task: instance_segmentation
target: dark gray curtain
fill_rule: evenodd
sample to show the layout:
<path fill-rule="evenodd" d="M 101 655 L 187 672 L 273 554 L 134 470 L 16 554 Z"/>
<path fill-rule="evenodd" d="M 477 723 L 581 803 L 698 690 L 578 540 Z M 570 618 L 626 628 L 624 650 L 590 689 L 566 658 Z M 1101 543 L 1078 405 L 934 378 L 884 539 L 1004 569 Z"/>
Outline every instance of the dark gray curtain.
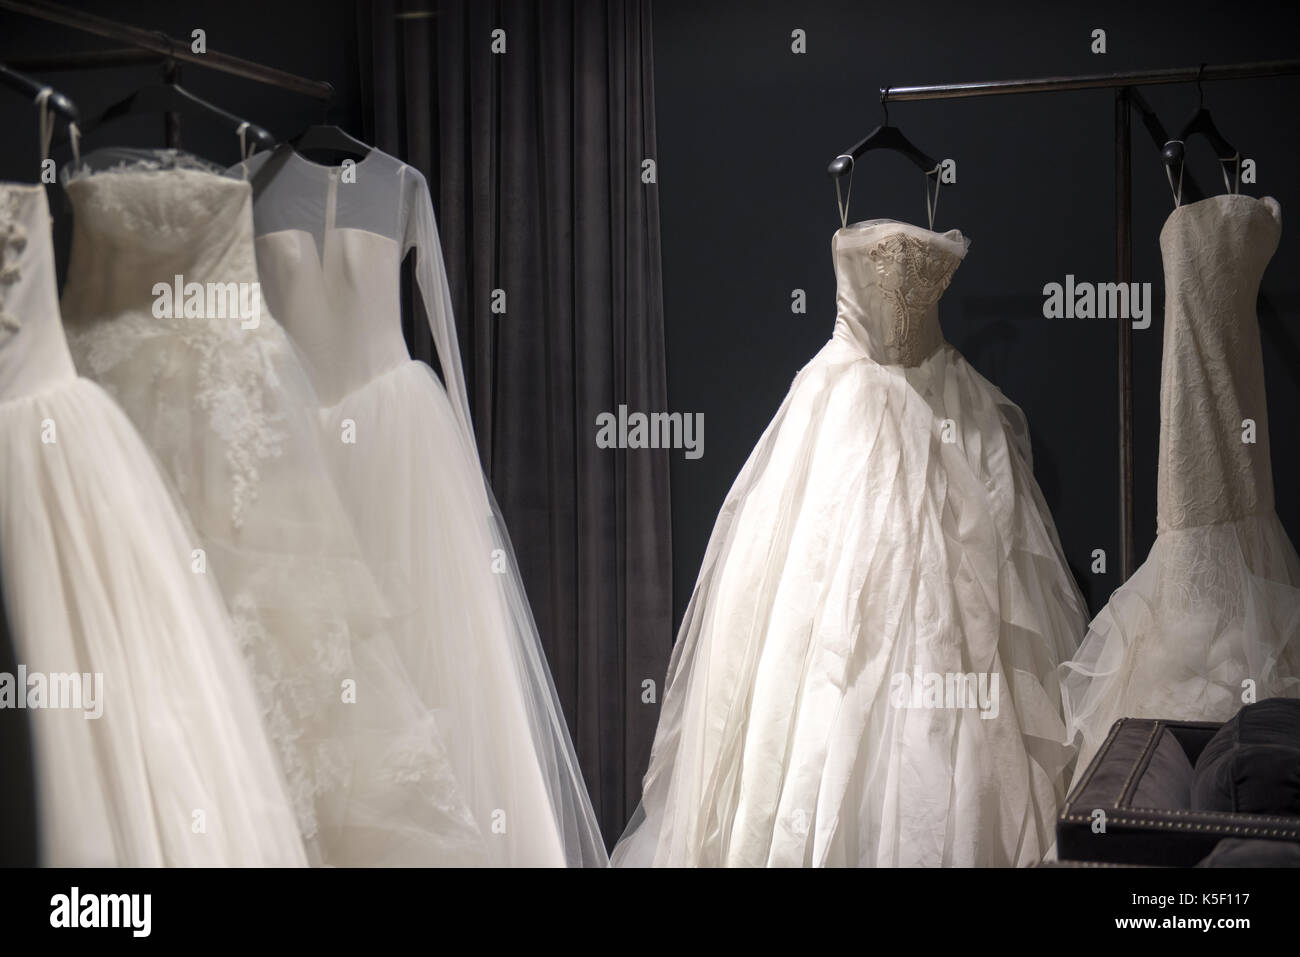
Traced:
<path fill-rule="evenodd" d="M 602 451 L 594 442 L 600 412 L 667 410 L 657 185 L 642 183 L 642 161 L 656 158 L 650 1 L 429 0 L 409 4 L 379 0 L 362 8 L 362 70 L 372 108 L 369 141 L 425 172 L 434 195 L 481 454 L 509 526 L 561 700 L 607 842 L 617 837 L 639 797 L 672 639 L 668 452 L 662 450 Z M 422 315 L 412 312 L 407 337 L 417 358 L 433 358 Z M 494 289 L 505 290 L 506 314 L 490 311 Z M 504 30 L 505 53 L 492 52 L 493 30 Z M 645 681 L 653 682 L 653 701 L 642 701 Z"/>

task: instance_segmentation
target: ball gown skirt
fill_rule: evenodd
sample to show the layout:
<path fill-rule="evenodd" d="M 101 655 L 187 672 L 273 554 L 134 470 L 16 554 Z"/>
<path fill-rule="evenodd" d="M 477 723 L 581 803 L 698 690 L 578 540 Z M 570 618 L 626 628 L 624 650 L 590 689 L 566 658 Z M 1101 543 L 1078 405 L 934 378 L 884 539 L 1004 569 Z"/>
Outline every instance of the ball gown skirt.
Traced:
<path fill-rule="evenodd" d="M 98 385 L 76 376 L 60 326 L 44 187 L 0 185 L 0 228 L 24 247 L 3 264 L 16 271 L 16 282 L 0 288 L 6 320 L 0 338 L 0 530 L 4 599 L 18 663 L 31 675 L 80 675 L 103 678 L 97 706 L 28 711 L 37 784 L 40 861 L 52 866 L 293 866 L 307 863 L 291 804 L 229 616 L 211 578 L 192 572 L 192 551 L 199 541 L 134 426 Z"/>
<path fill-rule="evenodd" d="M 914 369 L 874 362 L 841 329 L 798 378 L 723 503 L 670 664 L 669 683 L 642 804 L 612 859 L 619 865 L 835 866 L 1028 865 L 1049 849 L 1068 762 L 1055 670 L 1084 628 L 1085 613 L 1030 466 L 1026 424 L 1019 410 L 946 344 Z M 913 686 L 939 674 L 989 674 L 981 707 L 919 707 Z"/>

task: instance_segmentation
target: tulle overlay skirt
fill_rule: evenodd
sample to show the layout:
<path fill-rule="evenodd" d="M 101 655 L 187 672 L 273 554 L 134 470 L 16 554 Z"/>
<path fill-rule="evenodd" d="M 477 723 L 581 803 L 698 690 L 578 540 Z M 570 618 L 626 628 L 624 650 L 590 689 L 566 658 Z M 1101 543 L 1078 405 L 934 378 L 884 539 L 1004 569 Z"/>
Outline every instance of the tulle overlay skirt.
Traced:
<path fill-rule="evenodd" d="M 0 535 L 4 596 L 18 661 L 30 675 L 79 675 L 93 696 L 93 675 L 102 675 L 102 717 L 87 719 L 88 700 L 73 708 L 28 711 L 34 743 L 42 863 L 55 866 L 305 865 L 306 861 L 287 792 L 223 603 L 212 581 L 190 570 L 196 540 L 148 451 L 120 409 L 93 382 L 68 378 L 35 395 L 0 402 Z"/>
<path fill-rule="evenodd" d="M 1076 774 L 1082 773 L 1119 717 L 1137 717 L 1224 722 L 1246 702 L 1277 696 L 1300 697 L 1300 561 L 1275 512 L 1271 510 L 1220 524 L 1160 531 L 1145 563 L 1117 590 L 1093 622 L 1076 656 L 1061 669 L 1068 733 L 1080 736 L 1080 754 Z"/>
<path fill-rule="evenodd" d="M 640 807 L 613 856 L 615 865 L 878 866 L 1028 865 L 1049 848 L 1071 754 L 1064 742 L 1056 669 L 1085 629 L 1086 613 L 1032 473 L 1025 422 L 1019 410 L 947 345 L 914 369 L 877 364 L 840 332 L 802 371 L 723 502 L 671 660 L 660 721 Z"/>
<path fill-rule="evenodd" d="M 484 861 L 483 836 L 447 757 L 447 734 L 410 681 L 395 644 L 398 621 L 367 564 L 346 508 L 331 478 L 316 414 L 319 405 L 299 359 L 280 327 L 264 315 L 260 328 L 248 331 L 221 320 L 162 320 L 131 313 L 75 326 L 68 336 L 77 364 L 114 394 L 163 465 L 198 528 L 206 570 L 221 587 L 254 679 L 265 722 L 275 743 L 311 864 L 338 866 L 478 864 Z"/>
<path fill-rule="evenodd" d="M 502 519 L 472 449 L 459 428 L 445 390 L 428 366 L 411 360 L 383 374 L 321 414 L 339 483 L 372 566 L 378 570 L 391 606 L 404 616 L 399 641 L 404 662 L 424 701 L 444 729 L 454 772 L 463 786 L 493 865 L 604 865 L 606 855 Z"/>

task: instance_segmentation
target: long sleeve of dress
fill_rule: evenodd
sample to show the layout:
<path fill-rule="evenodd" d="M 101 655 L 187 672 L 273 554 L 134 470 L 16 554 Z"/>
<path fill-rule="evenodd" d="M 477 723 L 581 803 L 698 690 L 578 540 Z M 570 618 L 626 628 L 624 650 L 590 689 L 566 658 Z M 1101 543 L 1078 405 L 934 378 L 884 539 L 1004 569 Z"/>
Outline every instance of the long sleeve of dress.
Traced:
<path fill-rule="evenodd" d="M 401 172 L 407 179 L 404 189 L 406 224 L 403 239 L 403 256 L 413 249 L 416 254 L 415 272 L 417 284 L 427 316 L 447 391 L 471 447 L 476 447 L 451 298 L 438 230 L 426 179 L 416 170 L 406 165 Z"/>

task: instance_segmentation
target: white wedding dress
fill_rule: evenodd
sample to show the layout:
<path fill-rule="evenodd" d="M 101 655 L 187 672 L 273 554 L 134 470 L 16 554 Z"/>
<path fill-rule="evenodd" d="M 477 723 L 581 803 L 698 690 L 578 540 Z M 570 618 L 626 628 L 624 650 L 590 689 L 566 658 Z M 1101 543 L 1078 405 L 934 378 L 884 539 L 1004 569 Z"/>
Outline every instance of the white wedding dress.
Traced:
<path fill-rule="evenodd" d="M 1114 594 L 1093 622 L 1075 658 L 1061 668 L 1069 734 L 1082 736 L 1076 776 L 1082 775 L 1115 721 L 1125 716 L 1207 721 L 1226 721 L 1246 702 L 1276 696 L 1300 697 L 1300 561 L 1274 510 L 1263 364 L 1255 305 L 1262 276 L 1280 238 L 1280 207 L 1274 199 L 1227 194 L 1176 207 L 1160 232 L 1166 286 L 1157 499 L 1158 534 L 1147 560 Z"/>
<path fill-rule="evenodd" d="M 28 676 L 83 675 L 82 688 L 94 695 L 94 675 L 103 676 L 96 705 L 28 711 L 34 750 L 41 862 L 53 866 L 293 866 L 307 863 L 290 802 L 229 617 L 212 580 L 191 573 L 191 552 L 197 542 L 151 456 L 125 415 L 97 385 L 76 376 L 60 323 L 45 187 L 0 184 L 0 490 L 0 551 L 4 556 L 2 585 L 17 660 Z M 29 688 L 19 685 L 6 693 L 28 696 Z M 4 708 L 17 702 L 0 690 Z"/>
<path fill-rule="evenodd" d="M 65 186 L 74 210 L 72 249 L 62 306 L 76 365 L 117 398 L 155 453 L 194 520 L 204 552 L 196 560 L 221 587 L 255 676 L 266 723 L 277 746 L 311 864 L 322 865 L 458 865 L 483 863 L 488 836 L 472 817 L 445 753 L 446 733 L 409 683 L 391 637 L 398 626 L 369 570 L 329 472 L 315 416 L 316 399 L 295 350 L 258 295 L 250 188 L 180 152 L 99 150 L 72 171 Z M 185 284 L 246 284 L 259 311 L 207 315 L 206 297 L 197 298 L 193 315 L 161 309 L 159 284 L 173 285 L 178 275 Z"/>
<path fill-rule="evenodd" d="M 448 733 L 451 762 L 466 791 L 476 821 L 490 834 L 490 861 L 499 865 L 605 865 L 607 857 L 505 528 L 478 460 L 439 239 L 427 186 L 418 171 L 375 149 L 349 170 L 316 164 L 288 148 L 256 155 L 230 173 L 254 182 L 258 267 L 269 303 L 302 351 L 320 397 L 326 447 L 363 544 L 395 607 L 410 609 L 399 646 L 425 703 L 436 709 Z M 415 274 L 447 388 L 424 363 L 411 360 L 401 329 L 401 262 L 414 250 Z"/>
<path fill-rule="evenodd" d="M 1030 865 L 1049 848 L 1068 761 L 1055 669 L 1074 649 L 1087 617 L 1032 471 L 1027 427 L 1021 411 L 942 339 L 936 304 L 969 247 L 963 235 L 875 219 L 838 230 L 832 244 L 838 292 L 834 335 L 803 369 L 722 504 L 672 657 L 641 807 L 612 855 L 616 866 L 853 866 Z M 928 697 L 911 691 L 963 673 L 984 681 L 988 696 Z"/>

